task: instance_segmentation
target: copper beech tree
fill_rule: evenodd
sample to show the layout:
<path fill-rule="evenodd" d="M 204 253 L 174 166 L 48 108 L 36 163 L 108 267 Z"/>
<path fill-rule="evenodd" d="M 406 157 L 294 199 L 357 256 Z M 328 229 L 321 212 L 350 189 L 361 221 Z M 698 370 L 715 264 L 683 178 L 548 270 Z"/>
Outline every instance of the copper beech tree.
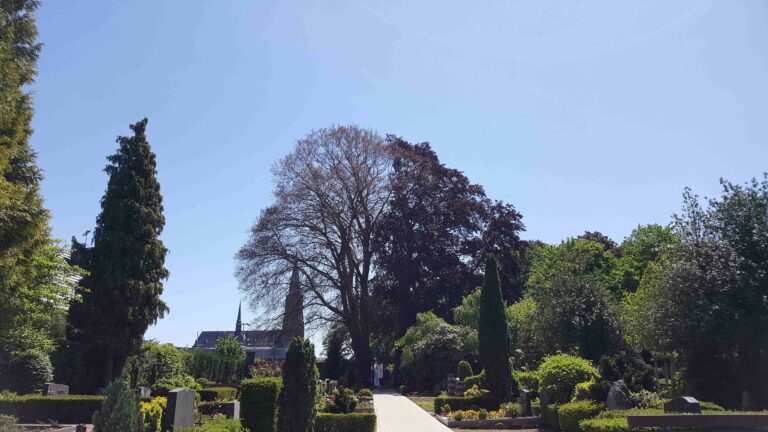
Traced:
<path fill-rule="evenodd" d="M 238 253 L 236 274 L 243 290 L 249 297 L 252 306 L 268 310 L 281 310 L 278 305 L 286 299 L 288 280 L 295 265 L 300 270 L 304 296 L 306 319 L 343 323 L 349 331 L 359 378 L 365 386 L 370 384 L 370 367 L 372 360 L 370 345 L 372 319 L 370 283 L 373 275 L 374 254 L 372 244 L 375 227 L 386 207 L 389 198 L 388 173 L 392 165 L 385 141 L 373 131 L 354 126 L 335 126 L 314 131 L 297 142 L 292 152 L 276 163 L 273 168 L 275 202 L 263 211 L 250 231 L 250 237 Z"/>

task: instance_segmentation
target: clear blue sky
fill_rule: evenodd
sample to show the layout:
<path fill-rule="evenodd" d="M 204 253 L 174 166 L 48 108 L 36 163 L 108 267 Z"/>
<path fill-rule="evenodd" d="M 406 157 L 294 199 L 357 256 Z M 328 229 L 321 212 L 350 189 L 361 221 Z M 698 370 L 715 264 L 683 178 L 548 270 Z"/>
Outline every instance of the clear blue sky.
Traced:
<path fill-rule="evenodd" d="M 128 124 L 147 116 L 149 138 L 157 157 L 167 221 L 163 239 L 170 251 L 164 297 L 171 314 L 149 330 L 148 337 L 189 346 L 199 330 L 233 329 L 239 294 L 233 274 L 233 255 L 246 239 L 248 228 L 271 199 L 270 165 L 310 130 L 336 123 L 353 123 L 414 141 L 430 141 L 445 164 L 463 170 L 471 180 L 485 186 L 489 197 L 513 202 L 522 213 L 528 230 L 522 236 L 556 242 L 587 230 L 599 230 L 619 241 L 638 224 L 667 222 L 681 204 L 681 192 L 687 184 L 703 195 L 716 194 L 719 176 L 741 182 L 768 170 L 768 3 L 761 1 L 499 1 L 495 2 L 393 1 L 86 1 L 45 0 L 37 14 L 43 50 L 35 86 L 34 146 L 46 175 L 43 190 L 56 237 L 67 239 L 93 228 L 106 182 L 105 157 L 116 149 L 115 136 L 129 133 Z"/>

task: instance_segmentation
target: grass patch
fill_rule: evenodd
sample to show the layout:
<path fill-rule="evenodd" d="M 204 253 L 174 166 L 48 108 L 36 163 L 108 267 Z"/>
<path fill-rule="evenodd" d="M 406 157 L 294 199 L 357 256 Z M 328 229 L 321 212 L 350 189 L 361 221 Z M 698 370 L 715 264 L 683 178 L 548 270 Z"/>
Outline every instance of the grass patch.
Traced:
<path fill-rule="evenodd" d="M 434 397 L 414 396 L 409 396 L 408 398 L 417 405 L 428 413 L 432 414 L 434 413 L 433 409 L 434 405 Z"/>

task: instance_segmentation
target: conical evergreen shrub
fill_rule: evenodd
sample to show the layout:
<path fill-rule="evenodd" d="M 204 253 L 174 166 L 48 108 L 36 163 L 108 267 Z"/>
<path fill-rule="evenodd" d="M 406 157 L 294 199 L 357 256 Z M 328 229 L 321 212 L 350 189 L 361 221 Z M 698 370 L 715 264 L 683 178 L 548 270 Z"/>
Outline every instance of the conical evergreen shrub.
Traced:
<path fill-rule="evenodd" d="M 480 362 L 486 374 L 486 381 L 488 389 L 499 401 L 510 401 L 512 391 L 511 370 L 509 362 L 510 352 L 505 309 L 500 287 L 497 258 L 490 253 L 487 258 L 484 281 L 481 294 L 478 324 L 479 352 Z"/>
<path fill-rule="evenodd" d="M 279 400 L 279 409 L 276 429 L 280 432 L 313 432 L 316 412 L 315 401 L 318 374 L 313 344 L 309 341 L 297 336 L 292 341 L 287 351 L 282 375 L 283 385 Z"/>
<path fill-rule="evenodd" d="M 135 394 L 124 381 L 116 380 L 109 385 L 106 390 L 106 398 L 103 403 L 100 411 L 95 412 L 93 420 L 94 428 L 94 432 L 142 432 L 138 402 L 137 398 Z"/>

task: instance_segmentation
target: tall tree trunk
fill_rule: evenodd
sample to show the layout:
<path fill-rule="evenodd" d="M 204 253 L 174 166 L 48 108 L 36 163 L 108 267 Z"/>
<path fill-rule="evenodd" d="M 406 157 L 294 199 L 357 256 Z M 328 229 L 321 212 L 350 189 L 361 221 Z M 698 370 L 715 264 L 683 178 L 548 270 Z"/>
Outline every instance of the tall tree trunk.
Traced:
<path fill-rule="evenodd" d="M 371 367 L 372 363 L 372 356 L 370 346 L 370 336 L 368 332 L 359 330 L 349 331 L 352 341 L 352 347 L 354 352 L 356 364 L 357 373 L 360 384 L 364 387 L 371 387 L 372 385 Z"/>

